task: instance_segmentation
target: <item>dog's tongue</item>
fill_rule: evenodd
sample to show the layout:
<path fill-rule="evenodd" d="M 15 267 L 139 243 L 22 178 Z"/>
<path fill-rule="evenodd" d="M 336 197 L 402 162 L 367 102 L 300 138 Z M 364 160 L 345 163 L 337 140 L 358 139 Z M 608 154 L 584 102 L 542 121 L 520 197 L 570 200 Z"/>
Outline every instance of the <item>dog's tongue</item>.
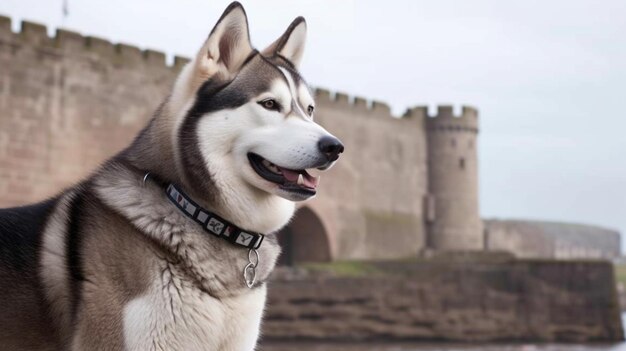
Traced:
<path fill-rule="evenodd" d="M 298 178 L 300 174 L 302 175 L 302 186 L 314 189 L 316 188 L 319 182 L 319 178 L 312 176 L 305 171 L 302 173 L 295 171 L 282 168 L 281 167 L 281 171 L 284 177 L 290 182 L 297 184 Z"/>

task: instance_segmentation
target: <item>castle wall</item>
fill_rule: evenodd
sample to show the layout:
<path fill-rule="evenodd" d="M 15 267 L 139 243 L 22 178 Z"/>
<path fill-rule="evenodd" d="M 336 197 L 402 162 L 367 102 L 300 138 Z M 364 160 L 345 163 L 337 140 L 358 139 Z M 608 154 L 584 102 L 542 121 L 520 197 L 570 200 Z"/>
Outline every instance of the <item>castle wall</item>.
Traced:
<path fill-rule="evenodd" d="M 485 243 L 488 250 L 513 252 L 516 256 L 526 258 L 548 258 L 565 259 L 580 258 L 603 259 L 614 259 L 620 257 L 620 234 L 616 231 L 594 226 L 564 223 L 512 220 L 484 220 Z"/>
<path fill-rule="evenodd" d="M 333 254 L 334 259 L 373 258 L 392 258 L 414 256 L 424 246 L 425 230 L 423 215 L 423 200 L 427 191 L 426 140 L 422 114 L 411 114 L 399 119 L 392 117 L 387 105 L 339 94 L 332 96 L 328 91 L 318 90 L 316 95 L 317 109 L 316 119 L 346 144 L 346 150 L 334 168 L 326 175 L 322 175 L 320 195 L 311 203 L 314 208 L 321 207 L 325 218 L 332 218 L 335 247 Z"/>
<path fill-rule="evenodd" d="M 174 77 L 178 67 L 166 67 L 164 54 L 152 51 L 141 51 L 137 48 L 124 45 L 114 45 L 102 39 L 82 36 L 72 32 L 59 30 L 54 38 L 48 38 L 45 26 L 24 22 L 20 34 L 12 33 L 9 18 L 0 17 L 0 207 L 29 203 L 51 196 L 85 176 L 107 158 L 124 148 L 145 124 L 162 99 Z"/>

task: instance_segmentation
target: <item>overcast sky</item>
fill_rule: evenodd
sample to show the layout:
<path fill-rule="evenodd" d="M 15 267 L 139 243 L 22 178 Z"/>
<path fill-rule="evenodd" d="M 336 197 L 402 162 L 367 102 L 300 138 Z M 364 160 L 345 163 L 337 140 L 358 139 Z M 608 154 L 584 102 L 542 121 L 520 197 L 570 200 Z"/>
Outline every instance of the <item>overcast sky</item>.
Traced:
<path fill-rule="evenodd" d="M 495 0 L 465 1 L 433 1 L 267 0 L 243 1 L 249 18 L 253 43 L 262 48 L 275 39 L 297 15 L 305 16 L 309 26 L 309 36 L 302 71 L 311 84 L 389 102 L 397 115 L 413 105 L 470 104 L 480 110 L 480 178 L 481 212 L 484 217 L 543 219 L 596 224 L 626 232 L 626 51 L 626 0 L 507 1 Z M 16 20 L 27 19 L 48 24 L 51 35 L 54 28 L 61 26 L 87 34 L 167 52 L 171 59 L 174 54 L 189 56 L 194 54 L 229 1 L 191 0 L 69 0 L 68 17 L 62 17 L 62 0 L 1 0 L 0 13 L 12 17 L 14 31 L 20 27 Z"/>

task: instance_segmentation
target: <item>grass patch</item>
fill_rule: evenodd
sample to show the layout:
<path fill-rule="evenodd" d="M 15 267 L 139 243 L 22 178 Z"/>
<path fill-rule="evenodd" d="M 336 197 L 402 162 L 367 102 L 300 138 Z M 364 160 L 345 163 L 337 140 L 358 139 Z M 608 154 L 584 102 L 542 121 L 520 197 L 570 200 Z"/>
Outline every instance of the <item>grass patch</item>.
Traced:
<path fill-rule="evenodd" d="M 313 271 L 322 272 L 327 272 L 337 276 L 352 277 L 359 277 L 377 274 L 381 272 L 375 265 L 359 261 L 335 261 L 337 262 L 321 263 L 310 263 L 302 264 L 303 268 Z"/>

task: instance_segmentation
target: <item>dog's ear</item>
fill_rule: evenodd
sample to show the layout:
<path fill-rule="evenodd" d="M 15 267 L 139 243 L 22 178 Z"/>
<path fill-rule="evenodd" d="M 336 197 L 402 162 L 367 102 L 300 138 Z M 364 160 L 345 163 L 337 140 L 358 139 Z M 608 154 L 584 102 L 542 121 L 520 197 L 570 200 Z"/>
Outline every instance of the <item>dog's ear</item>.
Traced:
<path fill-rule="evenodd" d="M 263 55 L 268 56 L 280 55 L 287 59 L 297 67 L 299 66 L 303 55 L 305 45 L 307 28 L 305 19 L 302 17 L 297 17 L 290 25 L 287 29 L 284 34 L 262 52 Z"/>
<path fill-rule="evenodd" d="M 206 79 L 217 74 L 226 79 L 232 78 L 239 70 L 246 59 L 251 53 L 253 49 L 250 41 L 247 17 L 243 6 L 238 2 L 234 2 L 229 5 L 220 18 L 210 34 L 196 58 L 196 63 L 201 75 Z"/>

